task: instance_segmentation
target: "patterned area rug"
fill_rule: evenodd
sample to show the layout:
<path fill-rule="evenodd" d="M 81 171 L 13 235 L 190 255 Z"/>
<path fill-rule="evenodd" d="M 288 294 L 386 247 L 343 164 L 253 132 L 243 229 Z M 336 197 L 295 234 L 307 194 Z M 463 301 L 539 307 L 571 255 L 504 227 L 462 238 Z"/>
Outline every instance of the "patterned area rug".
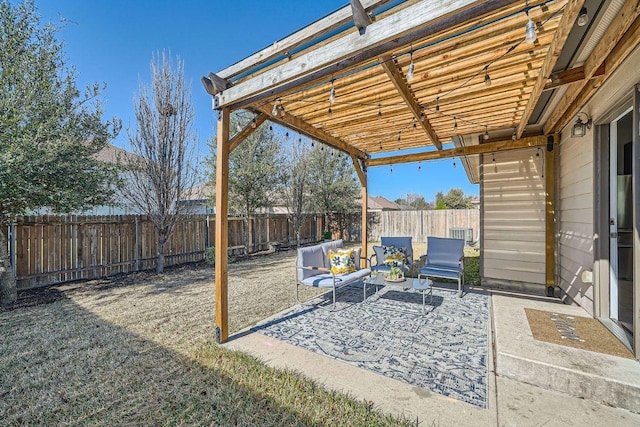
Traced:
<path fill-rule="evenodd" d="M 364 303 L 362 285 L 351 285 L 338 292 L 336 312 L 308 306 L 299 306 L 264 324 L 256 326 L 253 330 L 277 339 L 434 392 L 484 408 L 487 404 L 488 297 L 484 292 L 467 293 L 460 299 L 455 292 L 434 288 L 432 303 L 427 295 L 425 315 L 422 314 L 422 295 L 414 291 L 383 287 L 377 294 L 372 289 Z M 322 296 L 317 302 L 329 308 L 331 302 Z"/>

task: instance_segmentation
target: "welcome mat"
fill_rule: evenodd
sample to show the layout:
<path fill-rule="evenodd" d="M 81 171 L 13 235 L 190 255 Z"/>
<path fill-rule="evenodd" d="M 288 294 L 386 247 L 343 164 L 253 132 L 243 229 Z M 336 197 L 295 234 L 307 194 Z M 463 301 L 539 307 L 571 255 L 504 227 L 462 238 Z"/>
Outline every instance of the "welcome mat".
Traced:
<path fill-rule="evenodd" d="M 459 400 L 484 408 L 487 402 L 488 304 L 487 293 L 470 292 L 459 298 L 456 292 L 434 289 L 432 302 L 427 298 L 426 314 L 422 315 L 422 294 L 413 291 L 383 288 L 377 293 L 368 295 L 364 303 L 362 284 L 345 287 L 337 296 L 337 310 L 333 312 L 310 306 L 298 306 L 263 325 L 255 326 L 253 330 L 314 352 Z M 330 302 L 322 299 L 317 301 L 330 306 Z"/>
<path fill-rule="evenodd" d="M 525 308 L 527 319 L 534 338 L 538 340 L 605 354 L 633 359 L 634 357 L 620 341 L 596 319 L 577 316 L 572 316 L 546 311 Z"/>

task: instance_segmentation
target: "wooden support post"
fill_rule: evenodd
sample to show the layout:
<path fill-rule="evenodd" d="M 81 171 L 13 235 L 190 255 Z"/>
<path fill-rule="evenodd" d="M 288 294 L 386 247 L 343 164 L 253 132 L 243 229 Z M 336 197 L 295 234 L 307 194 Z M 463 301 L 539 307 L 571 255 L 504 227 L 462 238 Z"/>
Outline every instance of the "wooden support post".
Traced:
<path fill-rule="evenodd" d="M 544 174 L 546 199 L 545 202 L 545 264 L 546 266 L 545 277 L 547 296 L 554 296 L 555 282 L 555 248 L 556 244 L 555 233 L 555 154 L 554 145 L 557 135 L 548 135 L 548 142 L 545 152 Z"/>
<path fill-rule="evenodd" d="M 230 148 L 229 143 L 229 127 L 230 109 L 222 108 L 219 112 L 217 127 L 216 177 L 215 258 L 216 327 L 216 341 L 223 344 L 228 338 L 228 236 L 228 176 Z"/>
<path fill-rule="evenodd" d="M 367 167 L 363 168 L 364 182 L 362 186 L 362 205 L 361 238 L 361 243 L 362 247 L 361 252 L 361 258 L 368 258 L 368 217 L 367 219 L 368 204 L 367 174 L 366 168 Z M 366 261 L 361 260 L 361 268 L 367 268 Z"/>

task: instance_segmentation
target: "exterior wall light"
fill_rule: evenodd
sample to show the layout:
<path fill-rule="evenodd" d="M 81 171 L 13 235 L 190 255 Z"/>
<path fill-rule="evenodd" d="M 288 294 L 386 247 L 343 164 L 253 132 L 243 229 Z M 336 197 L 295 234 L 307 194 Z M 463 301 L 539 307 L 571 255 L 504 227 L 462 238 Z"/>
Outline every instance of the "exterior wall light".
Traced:
<path fill-rule="evenodd" d="M 590 129 L 592 124 L 592 120 L 585 112 L 578 113 L 576 121 L 571 130 L 571 137 L 582 137 L 586 135 L 587 129 Z M 581 115 L 584 116 L 586 121 L 583 121 Z"/>

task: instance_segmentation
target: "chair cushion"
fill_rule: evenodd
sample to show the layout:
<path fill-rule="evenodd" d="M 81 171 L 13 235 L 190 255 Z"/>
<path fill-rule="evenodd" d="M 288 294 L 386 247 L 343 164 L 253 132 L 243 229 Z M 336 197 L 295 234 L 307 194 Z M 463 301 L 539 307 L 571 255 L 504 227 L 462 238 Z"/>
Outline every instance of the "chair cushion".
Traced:
<path fill-rule="evenodd" d="M 335 250 L 329 249 L 329 255 L 331 272 L 335 275 L 341 275 L 351 273 L 356 271 L 356 268 L 354 254 L 354 249 L 339 249 Z"/>
<path fill-rule="evenodd" d="M 444 278 L 457 279 L 461 276 L 461 272 L 457 269 L 453 269 L 446 267 L 441 268 L 433 267 L 425 267 L 420 270 L 419 274 L 423 276 Z"/>
<path fill-rule="evenodd" d="M 302 284 L 315 287 L 325 288 L 329 288 L 333 287 L 333 275 L 326 273 L 307 278 L 301 281 Z M 338 287 L 354 282 L 358 281 L 370 274 L 370 269 L 361 269 L 354 272 L 336 277 L 335 285 Z"/>
<path fill-rule="evenodd" d="M 464 240 L 462 239 L 441 238 L 435 237 L 427 237 L 427 267 L 435 265 L 447 268 L 458 268 L 460 258 L 464 256 Z"/>
<path fill-rule="evenodd" d="M 324 267 L 324 257 L 322 248 L 316 245 L 302 248 L 298 248 L 298 267 Z M 304 280 L 309 277 L 317 275 L 322 273 L 323 271 L 298 269 L 298 277 Z"/>

